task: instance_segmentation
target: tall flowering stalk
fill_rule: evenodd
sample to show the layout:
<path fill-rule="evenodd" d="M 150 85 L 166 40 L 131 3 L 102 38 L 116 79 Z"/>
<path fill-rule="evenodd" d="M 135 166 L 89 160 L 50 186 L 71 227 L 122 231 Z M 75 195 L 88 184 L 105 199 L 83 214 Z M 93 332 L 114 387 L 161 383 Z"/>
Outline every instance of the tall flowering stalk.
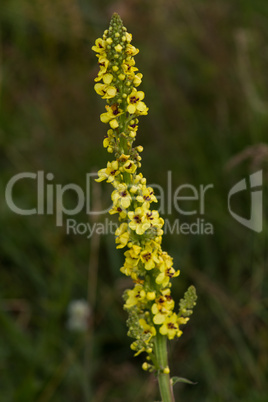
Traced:
<path fill-rule="evenodd" d="M 152 188 L 146 185 L 146 180 L 138 170 L 141 166 L 141 158 L 142 146 L 133 147 L 138 127 L 139 116 L 148 114 L 148 108 L 144 102 L 144 92 L 137 89 L 142 80 L 142 76 L 135 64 L 134 56 L 140 51 L 131 44 L 132 36 L 127 31 L 118 15 L 114 14 L 111 20 L 109 29 L 105 31 L 102 38 L 98 38 L 92 48 L 97 54 L 100 70 L 96 79 L 95 90 L 107 103 L 105 113 L 101 113 L 100 120 L 110 125 L 103 143 L 108 152 L 114 154 L 114 160 L 107 163 L 107 167 L 98 172 L 98 182 L 105 180 L 114 187 L 111 198 L 114 203 L 109 214 L 118 214 L 120 225 L 116 231 L 116 238 L 117 248 L 126 248 L 124 266 L 119 270 L 127 276 L 131 277 L 134 283 L 133 288 L 125 291 L 124 296 L 125 303 L 124 307 L 129 315 L 127 323 L 129 328 L 128 335 L 136 340 L 130 345 L 136 356 L 142 352 L 147 353 L 146 361 L 142 364 L 142 369 L 155 372 L 158 378 L 161 395 L 163 402 L 169 402 L 174 400 L 168 362 L 166 341 L 182 335 L 180 326 L 187 323 L 196 299 L 195 287 L 191 286 L 180 302 L 178 312 L 175 312 L 175 304 L 171 294 L 171 279 L 178 276 L 180 271 L 173 269 L 173 259 L 161 247 L 164 220 L 160 217 L 158 211 L 152 208 L 150 204 L 158 202 Z"/>

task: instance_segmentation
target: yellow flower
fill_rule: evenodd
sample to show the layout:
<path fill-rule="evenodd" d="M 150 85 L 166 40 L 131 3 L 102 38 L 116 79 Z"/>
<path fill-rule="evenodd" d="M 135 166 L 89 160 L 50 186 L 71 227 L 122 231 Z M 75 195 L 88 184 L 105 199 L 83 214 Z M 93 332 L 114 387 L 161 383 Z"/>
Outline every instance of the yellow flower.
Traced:
<path fill-rule="evenodd" d="M 110 214 L 112 215 L 118 213 L 119 215 L 119 220 L 121 219 L 125 219 L 127 216 L 127 212 L 124 208 L 123 210 L 120 206 L 113 206 L 109 211 Z"/>
<path fill-rule="evenodd" d="M 131 134 L 132 132 L 133 139 L 134 139 L 136 135 L 136 131 L 138 130 L 138 119 L 132 119 L 129 124 L 128 128 L 130 131 Z"/>
<path fill-rule="evenodd" d="M 141 84 L 143 75 L 140 73 L 139 73 L 135 75 L 133 81 L 133 83 L 136 87 L 140 85 Z"/>
<path fill-rule="evenodd" d="M 150 223 L 151 226 L 156 226 L 154 227 L 161 228 L 163 226 L 164 222 L 164 220 L 163 219 L 159 217 L 159 215 L 158 211 L 154 210 L 148 210 L 148 212 L 146 214 L 146 218 Z M 146 205 L 144 206 L 148 205 L 146 203 L 142 205 Z"/>
<path fill-rule="evenodd" d="M 135 267 L 138 265 L 140 257 L 141 247 L 137 245 L 132 245 L 132 247 L 124 253 L 125 257 L 126 257 L 125 262 L 130 266 Z"/>
<path fill-rule="evenodd" d="M 102 97 L 102 99 L 109 99 L 115 97 L 117 93 L 117 89 L 115 87 L 105 84 L 98 83 L 96 84 L 95 84 L 94 88 L 97 94 L 101 95 Z"/>
<path fill-rule="evenodd" d="M 128 212 L 128 216 L 130 220 L 129 225 L 129 226 L 132 230 L 137 231 L 135 232 L 139 235 L 145 234 L 143 233 L 150 227 L 150 223 L 147 221 L 146 220 L 146 216 L 145 212 L 143 208 L 136 208 L 134 213 L 134 211 L 132 211 Z"/>
<path fill-rule="evenodd" d="M 146 319 L 140 319 L 139 322 L 140 325 L 143 329 L 144 334 L 150 334 L 146 342 L 147 344 L 151 339 L 152 337 L 156 335 L 156 330 L 154 326 L 148 324 L 145 320 Z"/>
<path fill-rule="evenodd" d="M 113 78 L 113 75 L 111 73 L 107 73 L 102 76 L 102 81 L 103 79 L 104 84 L 108 84 L 108 85 L 112 82 Z"/>
<path fill-rule="evenodd" d="M 127 44 L 126 48 L 126 52 L 128 56 L 134 56 L 139 53 L 139 49 L 138 49 L 132 45 L 131 44 Z"/>
<path fill-rule="evenodd" d="M 130 308 L 138 304 L 143 300 L 145 299 L 146 295 L 142 285 L 136 284 L 138 285 L 135 285 L 134 289 L 128 291 L 127 293 L 128 297 L 125 304 L 125 308 L 129 309 Z"/>
<path fill-rule="evenodd" d="M 151 310 L 154 316 L 153 318 L 153 322 L 158 325 L 163 324 L 166 318 L 172 311 L 174 307 L 174 300 L 171 298 L 170 293 L 170 289 L 167 289 L 163 291 L 161 296 L 156 299 L 155 302 L 152 307 Z"/>
<path fill-rule="evenodd" d="M 106 113 L 102 113 L 100 116 L 100 119 L 103 123 L 107 123 L 115 119 L 123 113 L 122 110 L 119 109 L 117 104 L 110 105 L 112 106 L 106 105 L 105 107 L 107 111 Z"/>
<path fill-rule="evenodd" d="M 149 244 L 141 253 L 140 256 L 146 270 L 150 270 L 154 268 L 159 261 L 158 256 L 157 250 L 152 248 Z"/>
<path fill-rule="evenodd" d="M 140 255 L 141 247 L 135 244 L 131 246 L 131 248 L 124 253 L 125 257 L 125 261 L 124 266 L 119 270 L 123 273 L 128 276 L 130 276 L 136 279 L 136 273 L 135 271 L 137 270 L 140 259 Z"/>
<path fill-rule="evenodd" d="M 166 317 L 162 325 L 159 330 L 159 332 L 163 335 L 167 335 L 169 339 L 174 339 L 176 335 L 177 336 L 180 336 L 181 331 L 179 330 L 179 326 L 177 320 L 178 318 L 175 312 L 169 316 Z"/>
<path fill-rule="evenodd" d="M 100 67 L 100 70 L 96 78 L 95 79 L 96 82 L 100 81 L 106 73 L 107 71 L 108 65 L 109 67 L 109 62 L 107 58 L 100 54 L 98 63 Z"/>
<path fill-rule="evenodd" d="M 140 115 L 143 114 L 147 114 L 148 109 L 144 102 L 141 101 L 144 99 L 144 92 L 142 91 L 133 90 L 129 96 L 127 98 L 128 103 L 127 110 L 130 114 L 136 114 Z"/>
<path fill-rule="evenodd" d="M 140 253 L 141 249 L 141 247 L 137 245 L 134 244 L 125 254 L 126 257 L 130 256 L 132 259 L 136 259 L 139 258 Z"/>
<path fill-rule="evenodd" d="M 130 78 L 134 78 L 135 76 L 135 71 L 138 71 L 138 68 L 133 66 L 135 66 L 135 61 L 133 58 L 129 60 L 124 62 L 122 65 L 123 70 L 126 75 Z"/>
<path fill-rule="evenodd" d="M 98 182 L 100 182 L 107 179 L 107 182 L 113 182 L 115 178 L 115 176 L 119 174 L 120 172 L 118 169 L 118 163 L 117 161 L 107 162 L 107 168 L 103 169 L 102 169 L 98 172 L 99 178 L 95 180 Z"/>
<path fill-rule="evenodd" d="M 147 207 L 149 207 L 149 204 L 152 202 L 157 202 L 157 200 L 154 194 L 153 188 L 144 186 L 142 188 L 142 193 L 136 197 L 137 201 L 143 203 L 143 202 L 147 202 L 148 203 Z"/>
<path fill-rule="evenodd" d="M 179 269 L 177 272 L 173 267 L 173 260 L 166 252 L 162 252 L 159 257 L 160 261 L 160 263 L 158 267 L 160 271 L 159 275 L 156 278 L 156 282 L 157 284 L 161 284 L 165 287 L 168 283 L 171 278 L 179 276 L 180 272 Z"/>
<path fill-rule="evenodd" d="M 123 274 L 127 276 L 131 276 L 132 278 L 134 267 L 130 264 L 128 264 L 125 260 L 123 267 L 120 268 L 120 272 L 124 273 Z"/>
<path fill-rule="evenodd" d="M 116 229 L 115 234 L 117 236 L 119 236 L 126 232 L 128 228 L 128 226 L 126 222 L 123 223 Z"/>
<path fill-rule="evenodd" d="M 119 206 L 124 209 L 127 209 L 130 205 L 132 200 L 132 196 L 130 194 L 127 189 L 127 185 L 123 184 L 119 184 L 116 190 L 114 190 L 111 197 L 114 204 L 114 205 Z"/>
<path fill-rule="evenodd" d="M 129 240 L 130 235 L 128 234 L 130 233 L 126 232 L 122 234 L 117 238 L 116 239 L 116 243 L 119 243 L 117 247 L 115 248 L 122 248 L 126 246 Z"/>
<path fill-rule="evenodd" d="M 92 46 L 92 50 L 98 53 L 104 53 L 105 51 L 106 46 L 105 42 L 102 38 L 98 38 L 97 40 L 96 38 L 95 44 L 96 45 Z"/>
<path fill-rule="evenodd" d="M 117 159 L 120 164 L 124 164 L 129 160 L 130 156 L 130 155 L 121 154 L 119 158 Z"/>
<path fill-rule="evenodd" d="M 129 44 L 132 40 L 132 34 L 127 32 L 126 31 L 125 36 L 128 43 L 129 41 Z"/>
<path fill-rule="evenodd" d="M 137 167 L 133 161 L 129 160 L 123 165 L 123 169 L 127 172 L 130 173 L 134 173 L 136 171 Z"/>
<path fill-rule="evenodd" d="M 115 119 L 114 119 L 109 122 L 109 123 L 112 129 L 115 129 L 119 127 L 119 124 L 117 120 Z"/>

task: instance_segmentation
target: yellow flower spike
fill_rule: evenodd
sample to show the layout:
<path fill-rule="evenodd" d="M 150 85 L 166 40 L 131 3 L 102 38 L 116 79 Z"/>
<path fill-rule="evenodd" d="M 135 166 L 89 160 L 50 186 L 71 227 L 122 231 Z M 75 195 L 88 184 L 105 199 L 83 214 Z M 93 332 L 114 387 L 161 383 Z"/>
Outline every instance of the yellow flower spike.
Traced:
<path fill-rule="evenodd" d="M 105 180 L 113 185 L 112 199 L 113 204 L 109 212 L 111 215 L 118 214 L 120 225 L 115 233 L 117 248 L 128 248 L 124 253 L 125 261 L 120 271 L 131 279 L 134 284 L 133 289 L 127 289 L 124 293 L 124 307 L 128 312 L 128 335 L 135 339 L 131 346 L 136 356 L 143 352 L 150 355 L 152 364 L 144 363 L 143 369 L 151 372 L 155 370 L 159 376 L 165 374 L 160 386 L 162 399 L 168 401 L 172 401 L 169 378 L 169 368 L 167 364 L 166 338 L 172 339 L 181 336 L 182 332 L 179 327 L 187 323 L 196 299 L 194 288 L 190 287 L 181 301 L 178 316 L 174 311 L 175 304 L 171 296 L 171 279 L 179 275 L 179 271 L 174 271 L 172 258 L 161 249 L 164 221 L 159 215 L 158 211 L 151 208 L 152 202 L 158 202 L 152 188 L 146 186 L 146 179 L 138 171 L 141 165 L 141 158 L 142 146 L 133 146 L 139 123 L 139 116 L 148 114 L 148 108 L 144 101 L 145 95 L 142 90 L 136 90 L 142 81 L 143 77 L 136 66 L 134 56 L 140 51 L 131 44 L 132 36 L 123 25 L 122 21 L 118 15 L 114 13 L 109 28 L 104 33 L 102 38 L 98 38 L 92 48 L 96 53 L 100 70 L 95 80 L 95 92 L 107 101 L 104 112 L 99 119 L 110 127 L 102 145 L 110 152 L 114 152 L 115 160 L 107 163 L 107 167 L 98 172 L 99 177 L 97 181 Z M 164 383 L 165 385 L 165 397 L 162 395 Z"/>

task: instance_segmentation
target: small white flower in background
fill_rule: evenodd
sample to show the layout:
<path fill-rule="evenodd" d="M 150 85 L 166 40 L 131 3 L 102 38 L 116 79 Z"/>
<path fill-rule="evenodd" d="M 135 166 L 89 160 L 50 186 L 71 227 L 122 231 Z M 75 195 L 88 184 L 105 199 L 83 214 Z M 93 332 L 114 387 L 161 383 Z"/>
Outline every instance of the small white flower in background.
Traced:
<path fill-rule="evenodd" d="M 69 330 L 76 331 L 80 331 L 82 332 L 87 330 L 88 326 L 89 319 L 90 313 L 90 308 L 86 300 L 74 300 L 69 304 L 68 309 L 68 317 L 67 326 Z"/>

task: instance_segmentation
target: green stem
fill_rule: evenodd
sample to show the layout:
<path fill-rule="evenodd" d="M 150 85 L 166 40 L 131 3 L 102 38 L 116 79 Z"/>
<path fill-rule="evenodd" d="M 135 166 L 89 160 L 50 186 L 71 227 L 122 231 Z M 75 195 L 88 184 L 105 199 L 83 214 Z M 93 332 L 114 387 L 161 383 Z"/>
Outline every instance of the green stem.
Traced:
<path fill-rule="evenodd" d="M 162 402 L 175 402 L 172 388 L 170 380 L 170 375 L 163 372 L 166 367 L 168 367 L 167 344 L 166 342 L 167 340 L 166 336 L 162 336 L 158 331 L 155 340 L 155 353 L 157 361 L 159 367 L 158 380 Z"/>

